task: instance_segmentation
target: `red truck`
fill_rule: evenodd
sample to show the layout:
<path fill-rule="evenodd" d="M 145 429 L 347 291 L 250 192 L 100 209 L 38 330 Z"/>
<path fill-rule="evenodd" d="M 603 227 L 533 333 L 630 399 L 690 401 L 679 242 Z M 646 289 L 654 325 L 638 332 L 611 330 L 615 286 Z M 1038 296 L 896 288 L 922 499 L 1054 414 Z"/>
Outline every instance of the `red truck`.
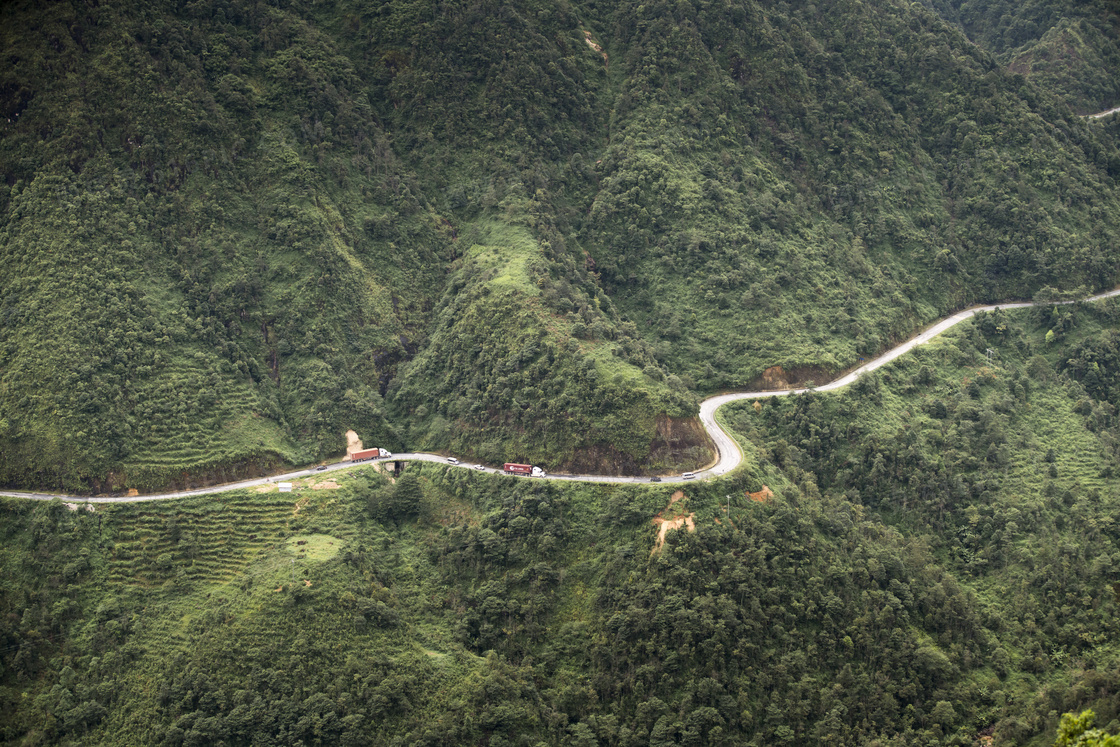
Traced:
<path fill-rule="evenodd" d="M 390 457 L 393 455 L 388 450 L 379 448 L 373 448 L 352 452 L 350 459 L 353 461 L 360 461 L 382 457 Z"/>
<path fill-rule="evenodd" d="M 508 474 L 529 476 L 534 477 L 545 477 L 546 473 L 542 468 L 526 464 L 512 463 L 505 463 L 502 470 Z"/>

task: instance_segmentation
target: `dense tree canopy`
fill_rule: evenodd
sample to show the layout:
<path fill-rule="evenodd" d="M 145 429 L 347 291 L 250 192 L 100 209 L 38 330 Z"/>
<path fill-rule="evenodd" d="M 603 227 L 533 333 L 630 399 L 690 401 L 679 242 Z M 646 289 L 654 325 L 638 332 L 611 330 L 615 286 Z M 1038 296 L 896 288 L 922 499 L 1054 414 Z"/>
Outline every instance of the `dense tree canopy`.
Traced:
<path fill-rule="evenodd" d="M 451 448 L 491 460 L 518 454 L 552 465 L 626 471 L 703 463 L 702 439 L 669 437 L 695 410 L 696 395 L 748 383 L 775 365 L 800 378 L 828 376 L 962 303 L 1110 285 L 1116 280 L 1118 154 L 1113 124 L 1072 114 L 1115 99 L 1116 13 L 1107 3 L 844 2 L 802 5 L 755 0 L 696 2 L 328 2 L 306 6 L 233 0 L 142 4 L 114 2 L 4 3 L 0 16 L 6 63 L 0 72 L 0 480 L 10 484 L 105 489 L 198 482 L 341 454 L 347 428 L 386 448 Z"/>

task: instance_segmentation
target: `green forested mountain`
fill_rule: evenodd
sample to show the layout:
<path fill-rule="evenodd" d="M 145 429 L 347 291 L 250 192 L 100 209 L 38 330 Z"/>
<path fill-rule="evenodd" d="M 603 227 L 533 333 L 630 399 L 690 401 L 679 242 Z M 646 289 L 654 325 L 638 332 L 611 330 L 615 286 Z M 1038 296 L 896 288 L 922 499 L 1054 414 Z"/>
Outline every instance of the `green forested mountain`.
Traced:
<path fill-rule="evenodd" d="M 0 484 L 77 491 L 149 490 L 258 473 L 341 455 L 347 428 L 372 445 L 593 471 L 639 473 L 703 465 L 711 453 L 694 417 L 702 395 L 767 380 L 823 381 L 949 311 L 976 301 L 1076 296 L 1120 281 L 1120 118 L 1081 117 L 1119 104 L 1117 11 L 1113 2 L 662 0 L 240 1 L 148 3 L 10 0 L 0 15 Z M 300 480 L 291 495 L 265 490 L 128 505 L 0 500 L 0 741 L 4 744 L 146 744 L 604 745 L 1064 745 L 1120 733 L 1120 305 L 1110 301 L 985 314 L 840 391 L 736 404 L 719 415 L 743 445 L 745 466 L 726 478 L 676 487 L 517 480 L 417 462 L 392 475 L 370 465 Z"/>
<path fill-rule="evenodd" d="M 1114 108 L 1120 98 L 1120 50 L 1117 46 L 1120 30 L 1115 5 L 1105 0 L 1082 2 L 1039 0 L 1008 2 L 1004 0 L 927 0 L 927 4 L 949 20 L 961 26 L 972 40 L 994 54 L 1001 63 L 1065 100 L 1078 113 L 1087 114 Z"/>
<path fill-rule="evenodd" d="M 741 403 L 726 414 L 751 463 L 729 478 L 677 487 L 579 485 L 489 476 L 441 465 L 411 463 L 394 479 L 369 465 L 337 478 L 306 478 L 292 494 L 249 492 L 171 502 L 84 507 L 6 499 L 1 502 L 0 741 L 15 744 L 717 745 L 977 745 L 1051 745 L 1062 713 L 1093 709 L 1097 728 L 1120 731 L 1117 575 L 1120 425 L 1114 400 L 1120 376 L 1116 304 L 985 315 L 841 392 Z M 1089 728 L 1084 717 L 1061 721 L 1066 745 Z"/>
<path fill-rule="evenodd" d="M 702 2 L 327 2 L 310 5 L 222 0 L 138 5 L 111 2 L 5 3 L 0 11 L 4 63 L 0 68 L 0 479 L 9 484 L 80 489 L 151 488 L 250 473 L 341 454 L 347 428 L 388 449 L 443 449 L 490 460 L 531 459 L 548 467 L 632 471 L 703 463 L 707 448 L 690 423 L 699 395 L 750 382 L 775 365 L 802 379 L 826 377 L 949 310 L 973 301 L 1032 296 L 1046 286 L 1067 290 L 1111 286 L 1117 278 L 1118 154 L 1114 124 L 1080 119 L 1057 91 L 1059 78 L 1073 76 L 1097 107 L 1111 94 L 1086 68 L 1108 67 L 1115 52 L 1114 9 L 1035 3 L 997 17 L 975 4 Z M 1023 76 L 1023 44 L 1042 44 L 1061 23 L 1077 28 L 1102 63 Z"/>

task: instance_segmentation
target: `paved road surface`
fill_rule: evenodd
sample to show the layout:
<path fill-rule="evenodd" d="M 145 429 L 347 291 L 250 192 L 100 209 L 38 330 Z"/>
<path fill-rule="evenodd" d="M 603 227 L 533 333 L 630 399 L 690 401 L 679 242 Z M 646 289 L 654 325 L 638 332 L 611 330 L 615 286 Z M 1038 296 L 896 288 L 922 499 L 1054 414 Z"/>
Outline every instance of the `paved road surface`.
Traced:
<path fill-rule="evenodd" d="M 1098 119 L 1115 113 L 1120 112 L 1120 107 L 1116 107 L 1106 111 L 1095 114 L 1087 115 L 1086 114 L 1087 118 Z"/>
<path fill-rule="evenodd" d="M 369 462 L 339 462 L 321 469 L 311 468 L 274 476 L 185 491 L 126 497 L 99 496 L 91 497 L 18 491 L 0 491 L 0 496 L 45 500 L 60 498 L 70 501 L 96 503 L 122 503 L 164 500 L 217 493 L 260 486 L 315 475 L 324 475 L 333 471 L 358 467 Z M 700 419 L 717 449 L 716 462 L 695 474 L 695 479 L 706 479 L 726 474 L 739 466 L 743 457 L 737 442 L 715 420 L 715 411 L 728 402 L 805 393 L 807 388 L 796 389 L 730 393 L 713 396 L 703 401 L 700 407 Z M 969 308 L 938 322 L 912 338 L 839 378 L 816 388 L 818 392 L 831 391 L 850 385 L 863 374 L 879 368 L 978 313 L 1004 309 L 1024 308 L 1036 305 L 1027 301 Z M 551 474 L 546 479 L 606 483 L 649 483 L 649 477 L 601 476 L 595 475 Z M 448 463 L 446 456 L 424 453 L 403 453 L 370 461 L 420 461 Z M 1119 288 L 1084 299 L 1091 302 L 1120 295 Z M 683 476 L 665 476 L 662 481 L 668 483 L 685 482 Z M 485 467 L 482 471 L 493 474 L 501 473 L 500 469 Z M 474 469 L 473 463 L 458 463 L 459 468 Z M 1075 303 L 1069 300 L 1060 304 Z"/>

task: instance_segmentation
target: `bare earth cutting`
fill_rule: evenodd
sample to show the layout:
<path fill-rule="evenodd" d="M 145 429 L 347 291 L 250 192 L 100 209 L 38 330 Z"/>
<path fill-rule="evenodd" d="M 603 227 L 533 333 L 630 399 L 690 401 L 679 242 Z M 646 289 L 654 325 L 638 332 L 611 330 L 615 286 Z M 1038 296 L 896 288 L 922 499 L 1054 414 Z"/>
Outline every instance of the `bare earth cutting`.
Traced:
<path fill-rule="evenodd" d="M 685 497 L 683 491 L 677 490 L 672 494 L 668 505 L 665 509 L 652 519 L 652 523 L 659 528 L 658 535 L 655 545 L 651 552 L 651 556 L 659 552 L 664 544 L 668 531 L 677 530 L 684 526 L 691 532 L 695 532 L 694 512 L 686 514 L 681 513 L 671 518 L 666 518 L 662 515 L 670 511 L 673 505 Z"/>

